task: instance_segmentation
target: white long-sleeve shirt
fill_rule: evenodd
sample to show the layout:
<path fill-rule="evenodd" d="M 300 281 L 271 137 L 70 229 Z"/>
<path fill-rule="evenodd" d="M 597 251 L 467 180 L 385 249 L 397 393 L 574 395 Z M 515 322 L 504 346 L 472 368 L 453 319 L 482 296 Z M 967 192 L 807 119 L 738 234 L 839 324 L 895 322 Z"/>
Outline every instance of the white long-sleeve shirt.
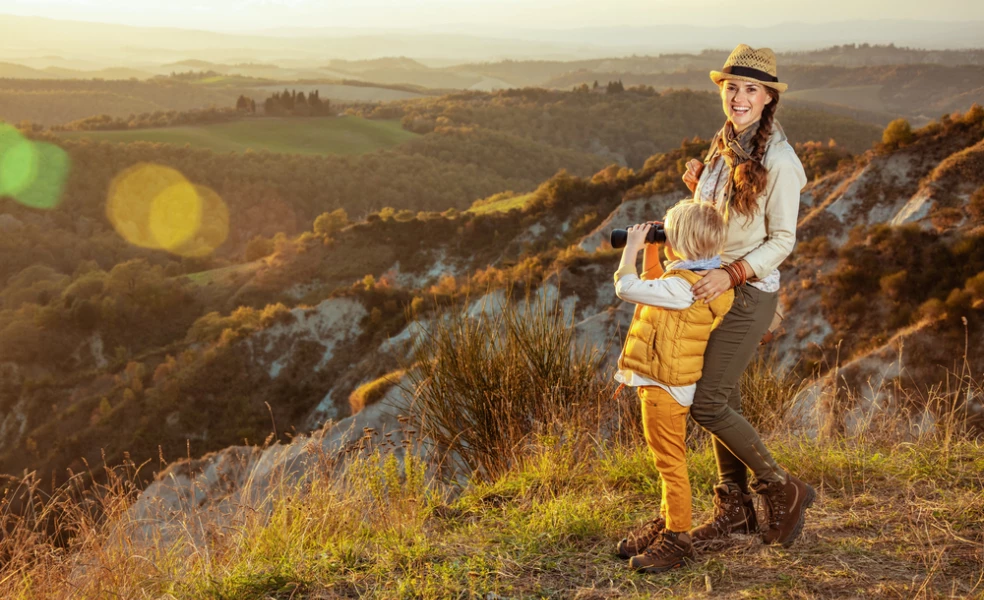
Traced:
<path fill-rule="evenodd" d="M 635 265 L 626 265 L 615 272 L 615 294 L 624 301 L 675 310 L 682 310 L 688 308 L 695 302 L 690 283 L 682 277 L 671 277 L 663 279 L 644 280 L 639 278 Z M 663 388 L 682 406 L 688 407 L 692 405 L 697 384 L 682 386 L 669 386 L 639 374 L 629 369 L 619 369 L 614 376 L 615 380 L 630 387 L 657 386 Z"/>

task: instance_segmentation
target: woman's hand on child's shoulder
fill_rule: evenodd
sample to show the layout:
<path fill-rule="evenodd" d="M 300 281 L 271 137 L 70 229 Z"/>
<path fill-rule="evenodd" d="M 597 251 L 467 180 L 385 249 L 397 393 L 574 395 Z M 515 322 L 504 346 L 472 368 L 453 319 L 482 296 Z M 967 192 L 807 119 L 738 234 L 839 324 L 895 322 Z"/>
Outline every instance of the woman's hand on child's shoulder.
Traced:
<path fill-rule="evenodd" d="M 713 269 L 708 271 L 697 271 L 697 273 L 704 276 L 692 286 L 692 290 L 695 300 L 703 300 L 709 303 L 731 288 L 731 279 L 727 272 L 722 269 Z"/>

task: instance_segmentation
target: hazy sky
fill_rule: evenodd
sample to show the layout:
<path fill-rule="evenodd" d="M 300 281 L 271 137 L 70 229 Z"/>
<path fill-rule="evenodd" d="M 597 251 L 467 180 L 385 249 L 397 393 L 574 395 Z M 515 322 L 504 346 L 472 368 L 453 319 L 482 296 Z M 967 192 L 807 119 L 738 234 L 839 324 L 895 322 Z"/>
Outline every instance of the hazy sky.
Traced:
<path fill-rule="evenodd" d="M 827 22 L 860 19 L 911 19 L 945 21 L 984 20 L 984 0 L 826 0 L 742 0 L 502 0 L 0 0 L 0 13 L 140 25 L 172 26 L 230 31 L 257 30 L 274 27 L 417 28 L 434 28 L 471 23 L 485 27 L 564 28 L 594 26 L 684 24 L 719 26 L 731 23 L 745 26 L 770 25 L 788 21 Z"/>

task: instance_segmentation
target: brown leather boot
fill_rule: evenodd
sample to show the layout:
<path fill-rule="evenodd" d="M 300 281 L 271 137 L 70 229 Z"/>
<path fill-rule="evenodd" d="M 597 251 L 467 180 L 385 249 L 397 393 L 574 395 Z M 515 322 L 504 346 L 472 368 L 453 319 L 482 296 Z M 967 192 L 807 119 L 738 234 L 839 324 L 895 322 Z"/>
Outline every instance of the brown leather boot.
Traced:
<path fill-rule="evenodd" d="M 655 541 L 640 554 L 632 557 L 629 562 L 630 566 L 640 572 L 653 573 L 659 573 L 684 566 L 688 562 L 694 560 L 695 556 L 691 539 L 687 532 L 673 532 L 665 529 Z"/>
<path fill-rule="evenodd" d="M 659 517 L 646 523 L 632 531 L 618 543 L 616 552 L 619 557 L 626 560 L 641 553 L 658 538 L 666 526 L 665 518 Z"/>
<path fill-rule="evenodd" d="M 755 533 L 758 529 L 756 511 L 750 495 L 743 492 L 736 487 L 730 487 L 725 484 L 720 484 L 714 487 L 714 511 L 710 519 L 690 532 L 693 543 L 699 546 L 710 541 L 728 537 L 732 533 Z"/>
<path fill-rule="evenodd" d="M 786 483 L 778 482 L 760 483 L 755 486 L 755 491 L 763 497 L 766 514 L 766 528 L 761 535 L 764 544 L 779 544 L 787 548 L 797 539 L 803 530 L 806 510 L 813 504 L 817 493 L 810 485 L 787 473 Z"/>

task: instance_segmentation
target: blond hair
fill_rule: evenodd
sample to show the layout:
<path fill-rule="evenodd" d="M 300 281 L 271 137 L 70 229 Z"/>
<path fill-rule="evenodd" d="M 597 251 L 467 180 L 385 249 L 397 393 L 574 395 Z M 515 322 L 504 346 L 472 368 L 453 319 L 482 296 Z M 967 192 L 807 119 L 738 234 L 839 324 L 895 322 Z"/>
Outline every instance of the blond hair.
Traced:
<path fill-rule="evenodd" d="M 668 210 L 664 219 L 664 226 L 667 240 L 677 254 L 687 260 L 700 260 L 712 258 L 722 251 L 726 236 L 726 225 L 722 217 L 712 204 L 688 199 L 680 202 Z"/>

